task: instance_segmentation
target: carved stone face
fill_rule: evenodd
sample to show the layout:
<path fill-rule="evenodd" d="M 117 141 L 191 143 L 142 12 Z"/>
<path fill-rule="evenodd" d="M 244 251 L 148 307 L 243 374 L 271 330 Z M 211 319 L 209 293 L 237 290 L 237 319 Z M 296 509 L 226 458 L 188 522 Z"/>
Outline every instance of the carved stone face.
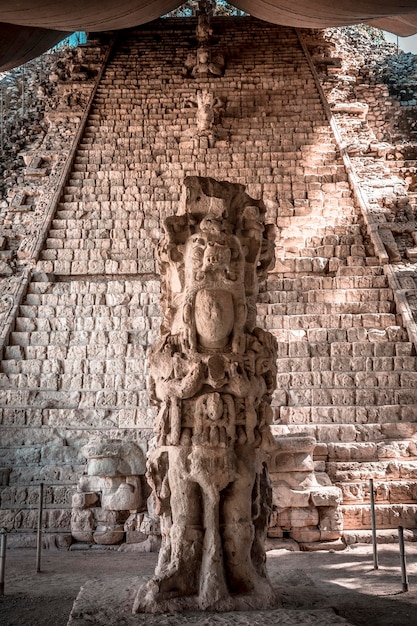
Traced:
<path fill-rule="evenodd" d="M 208 241 L 204 251 L 203 264 L 203 271 L 230 271 L 231 252 L 229 247 L 213 241 Z"/>
<path fill-rule="evenodd" d="M 212 283 L 216 281 L 233 280 L 235 272 L 232 269 L 232 256 L 236 252 L 231 247 L 227 237 L 223 236 L 215 236 L 215 234 L 201 233 L 192 237 L 187 247 L 186 259 L 186 263 L 188 271 L 188 286 L 195 282 L 203 286 L 203 281 L 208 281 Z"/>
<path fill-rule="evenodd" d="M 234 315 L 233 298 L 230 292 L 218 289 L 213 289 L 209 290 L 203 289 L 197 292 L 195 302 L 195 321 L 197 334 L 199 343 L 204 347 L 213 349 L 225 347 L 229 340 L 229 336 L 233 329 L 234 323 Z"/>

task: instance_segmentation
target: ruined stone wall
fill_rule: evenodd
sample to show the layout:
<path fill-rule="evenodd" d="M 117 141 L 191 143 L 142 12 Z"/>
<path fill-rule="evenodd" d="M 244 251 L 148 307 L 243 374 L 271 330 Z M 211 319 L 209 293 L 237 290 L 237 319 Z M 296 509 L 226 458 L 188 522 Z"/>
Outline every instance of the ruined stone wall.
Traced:
<path fill-rule="evenodd" d="M 69 530 L 71 494 L 86 465 L 80 449 L 90 438 L 126 439 L 146 452 L 154 417 L 148 401 L 146 354 L 157 337 L 160 320 L 158 272 L 154 252 L 161 233 L 161 220 L 179 210 L 183 177 L 196 174 L 245 184 L 248 194 L 267 203 L 266 221 L 275 226 L 276 263 L 260 296 L 259 325 L 272 331 L 278 341 L 278 388 L 273 401 L 276 434 L 308 432 L 317 438 L 316 471 L 327 471 L 344 492 L 344 528 L 369 528 L 367 479 L 372 476 L 380 480 L 378 517 L 381 527 L 396 527 L 399 510 L 405 526 L 415 527 L 415 487 L 413 481 L 404 482 L 414 471 L 417 406 L 415 351 L 396 312 L 392 294 L 352 196 L 343 162 L 327 119 L 314 78 L 295 31 L 246 18 L 233 19 L 214 19 L 213 55 L 225 56 L 225 74 L 191 77 L 186 60 L 196 48 L 195 21 L 162 20 L 121 35 L 101 81 L 72 168 L 30 284 L 3 355 L 1 374 L 2 457 L 4 465 L 0 523 L 13 531 L 36 526 L 36 488 L 26 486 L 41 479 L 49 484 L 46 523 L 50 530 Z M 276 501 L 273 522 L 276 536 L 298 527 L 317 529 L 317 519 L 296 508 L 290 514 Z M 202 124 L 199 100 L 204 93 L 216 111 Z"/>

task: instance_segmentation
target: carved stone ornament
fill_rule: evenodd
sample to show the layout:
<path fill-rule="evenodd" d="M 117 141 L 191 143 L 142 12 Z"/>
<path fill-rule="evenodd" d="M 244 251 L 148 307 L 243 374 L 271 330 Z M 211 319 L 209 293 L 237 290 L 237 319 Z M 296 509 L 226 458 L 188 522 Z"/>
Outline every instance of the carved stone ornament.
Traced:
<path fill-rule="evenodd" d="M 213 13 L 215 2 L 211 2 L 208 0 L 200 0 L 198 9 L 198 19 L 196 31 L 196 35 L 197 39 L 200 44 L 206 44 L 211 38 L 213 34 L 213 31 L 210 24 L 211 17 Z"/>
<path fill-rule="evenodd" d="M 155 429 L 156 443 L 148 458 L 147 475 L 161 517 L 162 545 L 154 577 L 138 590 L 133 612 L 166 612 L 186 610 L 241 610 L 273 606 L 277 599 L 266 574 L 264 542 L 267 531 L 272 499 L 267 467 L 268 453 L 275 445 L 270 431 L 271 411 L 270 404 L 276 381 L 276 346 L 272 335 L 255 326 L 258 280 L 263 278 L 273 259 L 273 246 L 263 222 L 264 204 L 247 196 L 243 185 L 190 176 L 185 180 L 186 196 L 184 212 L 165 220 L 163 237 L 159 247 L 159 259 L 162 282 L 162 336 L 149 355 L 151 399 L 158 411 Z"/>

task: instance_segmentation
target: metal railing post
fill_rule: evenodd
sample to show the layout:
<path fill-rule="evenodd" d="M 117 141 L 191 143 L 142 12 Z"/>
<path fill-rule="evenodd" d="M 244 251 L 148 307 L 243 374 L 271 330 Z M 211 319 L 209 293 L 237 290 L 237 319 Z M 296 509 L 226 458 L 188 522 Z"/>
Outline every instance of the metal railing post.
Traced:
<path fill-rule="evenodd" d="M 405 551 L 404 540 L 403 527 L 399 525 L 398 530 L 399 543 L 400 553 L 401 568 L 402 590 L 403 592 L 407 592 L 409 588 L 408 585 L 408 578 L 406 568 L 406 562 Z"/>
<path fill-rule="evenodd" d="M 36 572 L 40 574 L 41 568 L 41 562 L 42 540 L 42 529 L 43 507 L 43 500 L 44 484 L 41 482 L 39 485 L 39 503 L 38 514 L 37 537 L 37 542 L 36 565 Z"/>
<path fill-rule="evenodd" d="M 5 577 L 6 555 L 7 533 L 6 528 L 1 528 L 0 531 L 0 596 L 5 596 Z"/>
<path fill-rule="evenodd" d="M 374 499 L 374 492 L 373 479 L 369 479 L 370 495 L 371 518 L 372 528 L 372 532 L 373 554 L 373 559 L 374 569 L 377 570 L 379 566 L 378 565 L 377 543 L 376 528 L 375 504 Z"/>

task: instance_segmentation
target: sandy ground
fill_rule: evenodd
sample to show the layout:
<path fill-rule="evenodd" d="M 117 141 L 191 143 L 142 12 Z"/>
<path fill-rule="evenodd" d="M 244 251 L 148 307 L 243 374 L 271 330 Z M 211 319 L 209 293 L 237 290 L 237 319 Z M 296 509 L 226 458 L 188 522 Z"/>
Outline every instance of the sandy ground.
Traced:
<path fill-rule="evenodd" d="M 357 545 L 340 552 L 290 552 L 286 550 L 276 550 L 268 553 L 268 570 L 274 587 L 278 590 L 281 600 L 281 607 L 288 609 L 318 609 L 331 608 L 339 615 L 355 626 L 415 626 L 417 622 L 417 544 L 408 542 L 406 546 L 409 592 L 402 593 L 400 562 L 398 548 L 395 544 L 378 545 L 379 569 L 373 570 L 372 548 L 368 545 Z M 6 567 L 5 596 L 0 599 L 0 622 L 2 626 L 66 626 L 74 600 L 83 584 L 92 579 L 108 582 L 115 576 L 152 576 L 156 560 L 156 554 L 124 553 L 109 550 L 55 551 L 43 551 L 40 574 L 36 574 L 36 554 L 34 549 L 14 549 L 7 551 Z"/>

